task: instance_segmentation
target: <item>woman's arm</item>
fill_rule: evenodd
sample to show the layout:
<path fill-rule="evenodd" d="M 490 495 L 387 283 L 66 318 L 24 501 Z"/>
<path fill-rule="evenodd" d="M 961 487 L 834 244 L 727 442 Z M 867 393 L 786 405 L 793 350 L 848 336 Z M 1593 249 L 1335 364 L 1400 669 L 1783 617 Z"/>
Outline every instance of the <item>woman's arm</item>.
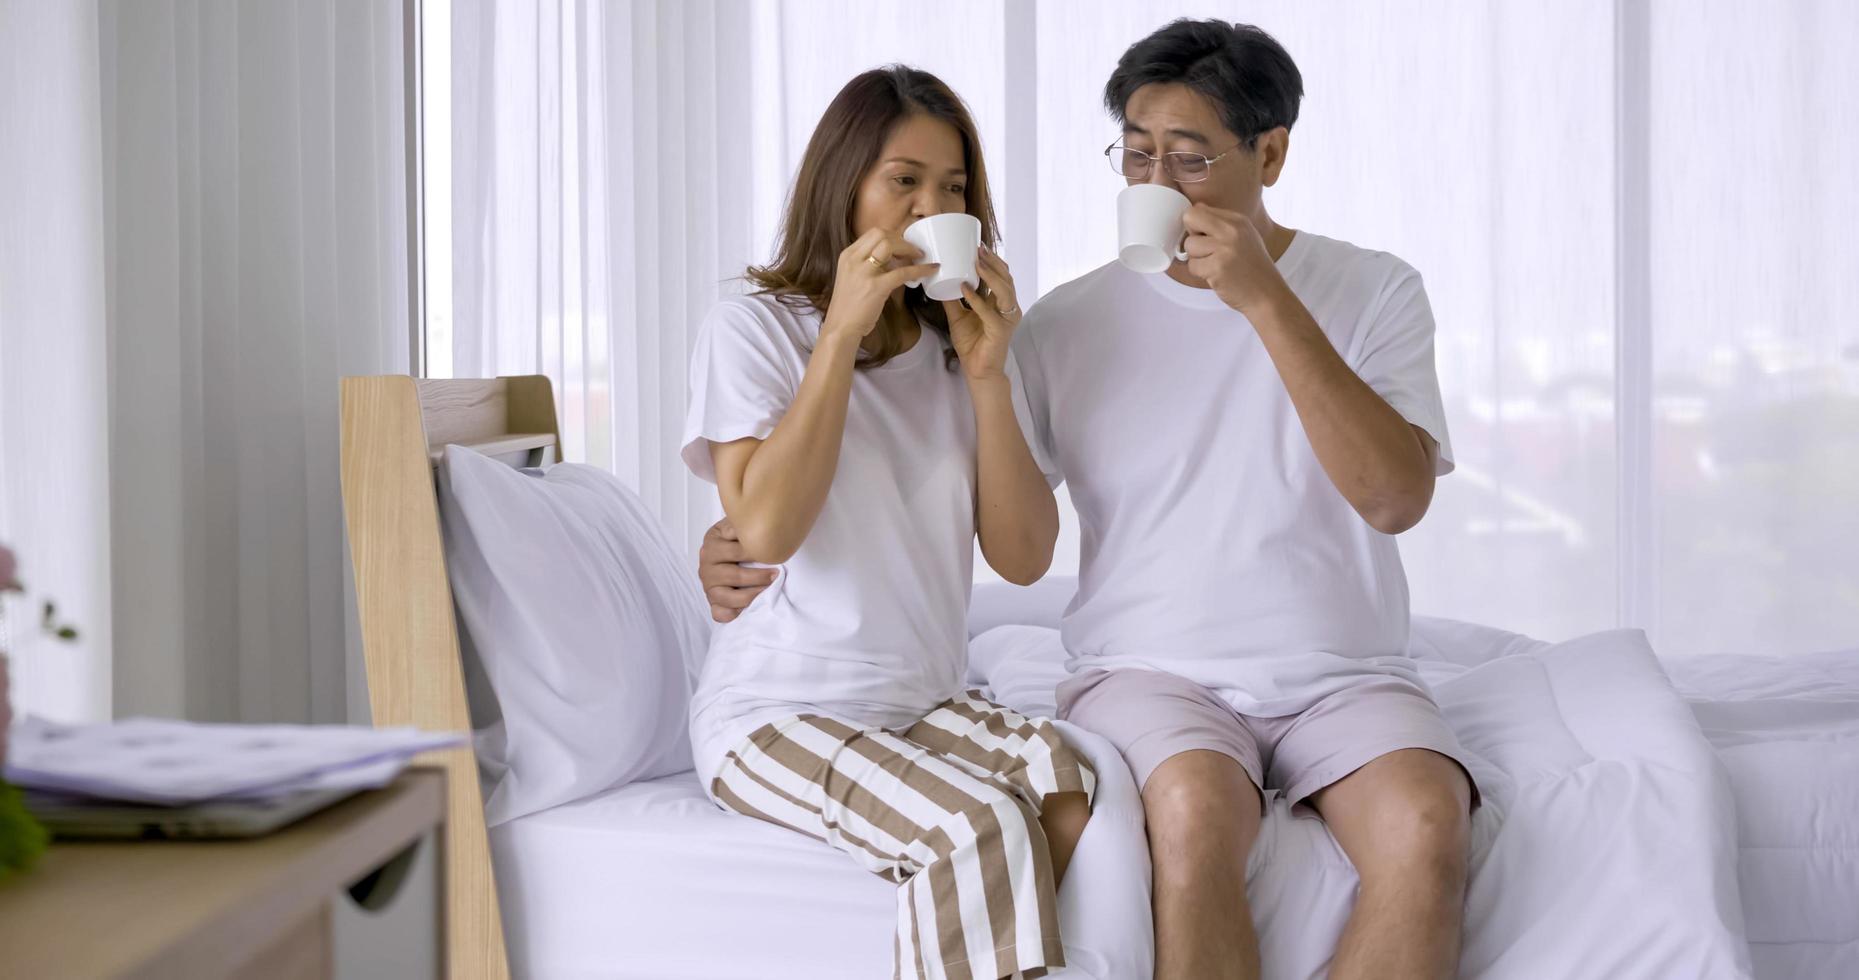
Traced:
<path fill-rule="evenodd" d="M 961 360 L 975 412 L 977 432 L 977 483 L 976 528 L 983 556 L 998 574 L 1017 585 L 1029 585 L 1041 579 L 1050 566 L 1060 523 L 1053 493 L 1032 455 L 1013 409 L 1011 382 L 1005 372 L 1008 347 L 1020 316 L 1008 265 L 990 250 L 982 249 L 977 267 L 990 292 L 987 298 L 964 286 L 967 308 L 956 302 L 944 303 L 952 342 Z"/>
<path fill-rule="evenodd" d="M 852 376 L 860 338 L 855 336 L 826 337 L 823 333 L 811 356 L 794 402 L 766 439 L 748 438 L 711 445 L 710 450 L 725 514 L 736 527 L 751 560 L 772 564 L 784 563 L 799 548 L 822 509 L 835 472 L 846 420 Z"/>
<path fill-rule="evenodd" d="M 976 415 L 977 441 L 977 531 L 984 558 L 1002 578 L 1017 585 L 1030 585 L 1042 578 L 1051 563 L 1060 523 L 1054 494 L 1031 453 L 1014 412 L 1010 380 L 1004 375 L 986 380 L 970 379 L 969 388 Z"/>
<path fill-rule="evenodd" d="M 747 438 L 721 444 L 712 443 L 710 448 L 722 505 L 751 560 L 775 565 L 789 559 L 801 546 L 823 507 L 835 473 L 844 432 L 854 367 L 861 342 L 874 326 L 887 298 L 906 281 L 934 273 L 934 264 L 888 269 L 891 257 L 909 258 L 922 253 L 901 239 L 873 229 L 841 252 L 832 300 L 794 400 L 766 439 Z"/>

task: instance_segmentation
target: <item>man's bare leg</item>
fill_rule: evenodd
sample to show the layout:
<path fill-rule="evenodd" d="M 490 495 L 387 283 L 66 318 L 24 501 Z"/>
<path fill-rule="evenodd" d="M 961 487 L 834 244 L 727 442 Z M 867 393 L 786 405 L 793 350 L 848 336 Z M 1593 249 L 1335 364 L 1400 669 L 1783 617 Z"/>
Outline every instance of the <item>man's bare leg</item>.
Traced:
<path fill-rule="evenodd" d="M 1261 975 L 1258 943 L 1247 900 L 1245 875 L 1246 861 L 1260 828 L 1262 807 L 1259 792 L 1237 760 L 1211 750 L 1193 750 L 1168 758 L 1147 778 L 1142 793 L 1154 870 L 1153 906 L 1156 938 L 1156 980 L 1255 980 Z"/>
<path fill-rule="evenodd" d="M 1356 903 L 1330 969 L 1333 980 L 1374 977 L 1386 980 L 1434 980 L 1456 975 L 1461 940 L 1470 838 L 1470 785 L 1456 762 L 1425 749 L 1406 749 L 1384 755 L 1310 798 L 1356 869 L 1362 882 Z"/>

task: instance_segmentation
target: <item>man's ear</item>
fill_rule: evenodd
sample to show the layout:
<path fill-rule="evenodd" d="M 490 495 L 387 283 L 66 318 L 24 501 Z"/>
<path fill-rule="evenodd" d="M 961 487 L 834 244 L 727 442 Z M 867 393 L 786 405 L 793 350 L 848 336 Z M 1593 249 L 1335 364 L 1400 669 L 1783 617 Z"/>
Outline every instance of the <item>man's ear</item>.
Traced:
<path fill-rule="evenodd" d="M 1258 136 L 1255 151 L 1259 158 L 1261 182 L 1262 186 L 1271 187 L 1276 183 L 1282 171 L 1288 151 L 1289 136 L 1288 129 L 1281 126 L 1270 130 Z"/>

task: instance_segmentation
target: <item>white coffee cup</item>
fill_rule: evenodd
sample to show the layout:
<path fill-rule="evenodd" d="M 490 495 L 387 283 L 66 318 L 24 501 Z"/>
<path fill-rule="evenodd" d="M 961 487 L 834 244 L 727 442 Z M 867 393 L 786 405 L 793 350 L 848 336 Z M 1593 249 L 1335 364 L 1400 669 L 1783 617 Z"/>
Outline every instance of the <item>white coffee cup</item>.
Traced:
<path fill-rule="evenodd" d="M 1172 261 L 1187 261 L 1187 256 L 1181 248 L 1185 234 L 1181 217 L 1191 202 L 1177 190 L 1157 184 L 1134 184 L 1125 188 L 1117 198 L 1119 259 L 1127 268 L 1140 273 L 1151 274 L 1167 271 Z"/>
<path fill-rule="evenodd" d="M 903 238 L 924 252 L 920 259 L 910 260 L 910 264 L 939 263 L 939 268 L 927 278 L 907 282 L 910 287 L 921 286 L 929 298 L 935 300 L 958 300 L 962 298 L 962 284 L 978 289 L 980 281 L 977 271 L 977 259 L 980 242 L 981 225 L 977 217 L 964 213 L 945 213 L 920 219 L 906 228 Z"/>

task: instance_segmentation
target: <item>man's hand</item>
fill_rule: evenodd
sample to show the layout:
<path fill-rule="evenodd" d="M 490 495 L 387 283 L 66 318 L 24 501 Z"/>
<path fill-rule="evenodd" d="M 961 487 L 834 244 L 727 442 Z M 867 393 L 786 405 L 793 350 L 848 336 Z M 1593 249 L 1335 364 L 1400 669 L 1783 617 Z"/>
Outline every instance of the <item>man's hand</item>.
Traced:
<path fill-rule="evenodd" d="M 1286 288 L 1261 234 L 1252 221 L 1242 214 L 1196 203 L 1183 213 L 1183 224 L 1188 233 L 1184 247 L 1189 272 L 1207 283 L 1228 306 L 1242 313 L 1249 313 L 1279 290 Z"/>
<path fill-rule="evenodd" d="M 743 567 L 740 563 L 749 560 L 746 548 L 739 542 L 736 528 L 725 518 L 706 532 L 699 552 L 699 574 L 713 619 L 719 623 L 729 623 L 774 581 L 777 575 L 777 569 Z"/>

